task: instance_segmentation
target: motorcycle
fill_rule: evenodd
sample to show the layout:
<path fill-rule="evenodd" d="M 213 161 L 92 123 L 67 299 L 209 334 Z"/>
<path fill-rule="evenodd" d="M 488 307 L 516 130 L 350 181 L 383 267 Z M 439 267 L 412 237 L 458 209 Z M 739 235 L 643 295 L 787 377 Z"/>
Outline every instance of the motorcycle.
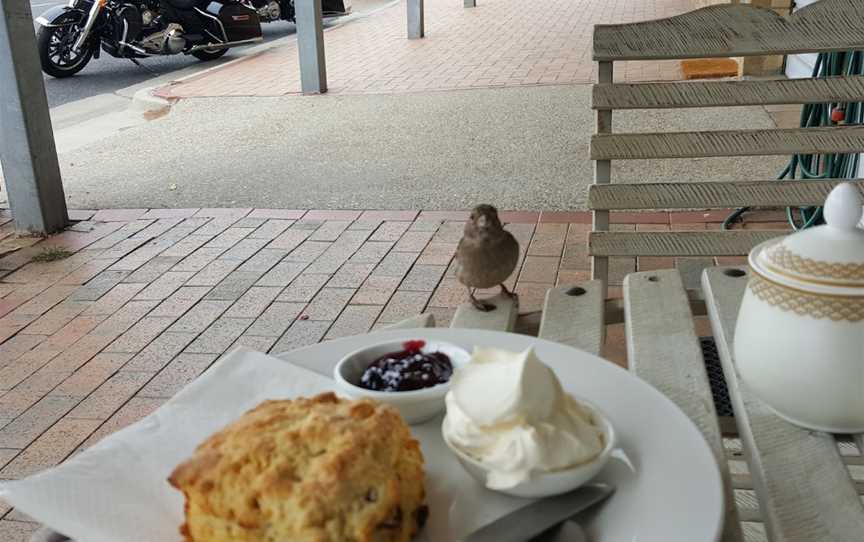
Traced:
<path fill-rule="evenodd" d="M 295 9 L 294 0 L 242 0 L 244 4 L 257 11 L 261 21 L 267 23 L 282 20 L 290 22 L 295 22 Z M 324 17 L 333 16 L 343 16 L 348 14 L 351 10 L 350 5 L 350 0 L 322 0 L 322 9 Z"/>
<path fill-rule="evenodd" d="M 81 71 L 92 58 L 99 58 L 101 50 L 116 58 L 128 58 L 137 64 L 137 59 L 160 55 L 189 54 L 202 61 L 213 60 L 222 56 L 232 47 L 259 42 L 263 40 L 258 12 L 235 0 L 70 0 L 69 5 L 54 6 L 37 18 L 37 43 L 42 68 L 45 73 L 58 78 L 69 77 Z"/>
<path fill-rule="evenodd" d="M 257 12 L 259 17 L 262 22 L 275 22 L 281 20 L 291 22 L 295 22 L 295 17 L 294 0 L 243 0 L 244 4 Z"/>

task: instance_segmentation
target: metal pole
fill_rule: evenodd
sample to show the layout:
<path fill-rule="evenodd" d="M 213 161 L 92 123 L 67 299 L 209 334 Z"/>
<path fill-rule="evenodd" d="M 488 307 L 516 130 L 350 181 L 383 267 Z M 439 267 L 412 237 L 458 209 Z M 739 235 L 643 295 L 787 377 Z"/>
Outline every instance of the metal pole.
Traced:
<path fill-rule="evenodd" d="M 407 0 L 407 33 L 408 39 L 414 39 L 423 38 L 425 34 L 424 29 L 424 0 Z"/>
<path fill-rule="evenodd" d="M 49 111 L 37 49 L 29 0 L 0 0 L 0 98 L 0 158 L 16 229 L 36 233 L 49 234 L 60 230 L 66 226 L 68 217 Z"/>
<path fill-rule="evenodd" d="M 464 8 L 471 8 L 476 7 L 476 0 L 464 0 Z"/>
<path fill-rule="evenodd" d="M 295 5 L 295 13 L 300 66 L 301 84 L 301 89 L 304 94 L 318 94 L 327 92 L 326 72 L 322 20 L 322 0 L 296 0 Z"/>

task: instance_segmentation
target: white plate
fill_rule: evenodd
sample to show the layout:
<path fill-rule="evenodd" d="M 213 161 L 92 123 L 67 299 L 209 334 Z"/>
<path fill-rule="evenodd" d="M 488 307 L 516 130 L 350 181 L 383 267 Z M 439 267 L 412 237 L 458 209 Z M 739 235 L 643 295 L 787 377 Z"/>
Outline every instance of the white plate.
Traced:
<path fill-rule="evenodd" d="M 722 482 L 712 453 L 698 430 L 682 411 L 657 390 L 612 363 L 573 348 L 523 335 L 475 330 L 424 329 L 390 331 L 330 341 L 277 356 L 329 377 L 335 364 L 348 352 L 380 341 L 400 338 L 443 340 L 471 349 L 475 346 L 493 346 L 515 351 L 534 346 L 538 357 L 555 370 L 565 390 L 590 400 L 608 415 L 617 433 L 620 449 L 597 479 L 617 485 L 617 490 L 610 500 L 579 518 L 593 542 L 640 542 L 645 541 L 680 542 L 708 542 L 719 539 L 722 526 L 723 510 Z M 418 540 L 426 542 L 443 542 L 456 539 L 530 502 L 488 491 L 469 476 L 446 447 L 440 433 L 440 417 L 411 429 L 421 443 L 426 463 L 430 519 Z"/>

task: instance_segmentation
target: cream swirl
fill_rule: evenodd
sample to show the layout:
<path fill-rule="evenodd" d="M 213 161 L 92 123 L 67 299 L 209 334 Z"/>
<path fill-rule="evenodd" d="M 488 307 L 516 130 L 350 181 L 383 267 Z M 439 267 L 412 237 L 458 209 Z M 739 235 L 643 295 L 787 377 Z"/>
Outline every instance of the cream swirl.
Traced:
<path fill-rule="evenodd" d="M 447 413 L 443 428 L 445 436 L 453 445 L 483 463 L 488 468 L 487 485 L 490 489 L 507 489 L 529 479 L 532 471 L 550 471 L 572 467 L 590 461 L 604 449 L 603 433 L 590 411 L 563 390 L 553 371 L 539 360 L 531 348 L 520 353 L 491 348 L 474 350 L 470 363 L 456 370 L 451 380 L 451 390 L 446 397 Z"/>

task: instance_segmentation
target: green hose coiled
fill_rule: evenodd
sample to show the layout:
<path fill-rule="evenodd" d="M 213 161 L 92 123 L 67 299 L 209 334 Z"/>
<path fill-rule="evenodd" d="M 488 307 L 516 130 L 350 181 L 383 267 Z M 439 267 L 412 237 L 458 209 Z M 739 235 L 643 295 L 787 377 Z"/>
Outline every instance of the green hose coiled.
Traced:
<path fill-rule="evenodd" d="M 854 178 L 858 176 L 860 154 L 826 154 L 824 155 L 794 155 L 776 179 L 807 179 Z M 800 126 L 805 127 L 831 126 L 837 124 L 857 124 L 864 123 L 864 103 L 821 103 L 803 105 Z M 864 51 L 851 52 L 819 53 L 812 75 L 814 77 L 823 77 L 847 75 L 864 75 Z M 786 208 L 787 220 L 795 230 L 807 228 L 822 222 L 822 207 L 799 207 L 796 218 L 795 208 Z M 748 211 L 750 207 L 744 207 L 735 210 L 724 220 L 723 229 L 727 229 Z M 843 112 L 843 118 L 838 122 L 832 119 L 832 113 L 836 110 Z"/>

